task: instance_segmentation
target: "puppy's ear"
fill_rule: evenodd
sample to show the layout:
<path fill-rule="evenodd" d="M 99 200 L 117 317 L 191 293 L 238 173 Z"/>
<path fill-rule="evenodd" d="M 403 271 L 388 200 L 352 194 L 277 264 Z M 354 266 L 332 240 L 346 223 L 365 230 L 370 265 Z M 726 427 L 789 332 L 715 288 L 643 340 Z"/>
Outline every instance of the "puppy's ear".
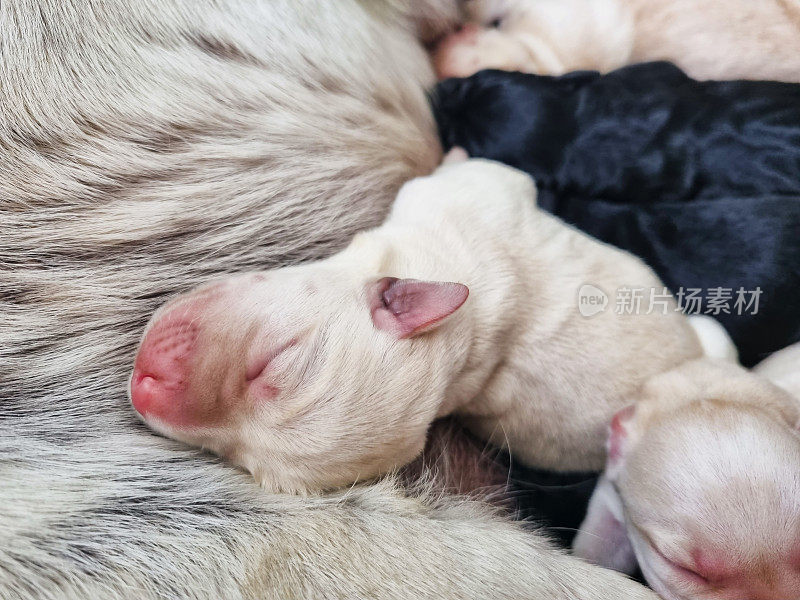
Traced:
<path fill-rule="evenodd" d="M 386 277 L 368 286 L 367 295 L 373 323 L 377 329 L 387 331 L 401 338 L 407 338 L 429 331 L 442 323 L 444 319 L 454 313 L 467 299 L 470 290 L 464 285 L 459 283 L 443 282 L 432 282 Z"/>
<path fill-rule="evenodd" d="M 592 563 L 631 575 L 636 569 L 637 563 L 634 552 L 627 533 L 621 499 L 611 483 L 604 474 L 600 479 L 590 501 L 586 516 L 573 543 L 573 554 Z"/>
<path fill-rule="evenodd" d="M 633 443 L 633 433 L 636 407 L 633 404 L 615 413 L 613 418 L 609 427 L 609 432 L 607 442 L 607 457 L 606 474 L 609 479 L 615 481 L 623 466 L 626 456 Z"/>

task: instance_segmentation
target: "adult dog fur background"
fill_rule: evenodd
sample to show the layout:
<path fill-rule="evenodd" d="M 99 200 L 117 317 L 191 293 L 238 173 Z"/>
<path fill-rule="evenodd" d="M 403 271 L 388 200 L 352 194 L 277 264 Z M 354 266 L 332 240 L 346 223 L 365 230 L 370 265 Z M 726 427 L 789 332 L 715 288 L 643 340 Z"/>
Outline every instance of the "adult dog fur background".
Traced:
<path fill-rule="evenodd" d="M 223 272 L 283 265 L 327 254 L 342 246 L 356 230 L 379 222 L 401 182 L 432 169 L 441 156 L 422 89 L 434 80 L 409 15 L 430 15 L 425 32 L 452 18 L 447 2 L 299 1 L 235 2 L 143 0 L 85 3 L 50 0 L 5 0 L 0 6 L 0 425 L 0 597 L 14 598 L 446 598 L 505 597 L 610 599 L 652 597 L 643 588 L 549 550 L 543 540 L 472 505 L 411 497 L 387 483 L 355 489 L 341 495 L 306 499 L 266 495 L 245 475 L 195 451 L 152 435 L 138 422 L 125 399 L 125 383 L 137 338 L 150 312 L 167 297 Z"/>

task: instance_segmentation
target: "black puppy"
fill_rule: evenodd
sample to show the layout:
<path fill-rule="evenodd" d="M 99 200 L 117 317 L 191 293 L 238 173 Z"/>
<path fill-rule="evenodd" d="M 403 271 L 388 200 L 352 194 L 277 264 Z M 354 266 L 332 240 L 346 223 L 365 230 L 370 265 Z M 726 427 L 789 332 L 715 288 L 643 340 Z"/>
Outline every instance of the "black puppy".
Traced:
<path fill-rule="evenodd" d="M 649 63 L 627 67 L 606 75 L 586 71 L 553 77 L 485 70 L 469 78 L 445 80 L 433 91 L 434 108 L 444 146 L 463 146 L 471 156 L 499 160 L 530 173 L 538 181 L 540 206 L 592 235 L 642 257 L 683 302 L 687 311 L 711 314 L 725 326 L 738 347 L 743 364 L 750 366 L 774 351 L 800 340 L 800 85 L 772 82 L 696 82 L 669 63 Z M 693 294 L 701 304 L 687 301 Z"/>

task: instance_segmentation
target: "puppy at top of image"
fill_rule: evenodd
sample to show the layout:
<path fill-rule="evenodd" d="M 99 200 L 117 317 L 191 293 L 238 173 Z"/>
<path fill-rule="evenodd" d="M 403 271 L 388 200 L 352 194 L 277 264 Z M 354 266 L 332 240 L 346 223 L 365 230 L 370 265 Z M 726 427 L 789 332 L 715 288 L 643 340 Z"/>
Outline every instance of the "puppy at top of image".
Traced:
<path fill-rule="evenodd" d="M 594 70 L 606 72 L 627 64 L 657 60 L 672 61 L 696 79 L 769 79 L 783 81 L 800 81 L 800 0 L 467 0 L 464 4 L 464 23 L 458 30 L 442 38 L 433 50 L 432 56 L 439 78 L 468 76 L 480 70 L 490 68 L 556 76 L 574 70 Z"/>
<path fill-rule="evenodd" d="M 413 460 L 423 447 L 430 424 L 438 417 L 453 415 L 480 438 L 507 449 L 515 459 L 529 466 L 566 472 L 603 469 L 605 430 L 614 413 L 625 406 L 644 380 L 703 355 L 698 337 L 670 297 L 668 311 L 622 315 L 608 310 L 588 318 L 578 312 L 578 291 L 587 282 L 606 290 L 625 284 L 663 290 L 658 278 L 638 258 L 586 236 L 536 207 L 534 181 L 522 172 L 492 161 L 452 159 L 431 176 L 412 180 L 402 188 L 384 225 L 356 236 L 348 248 L 331 258 L 295 267 L 228 277 L 171 300 L 156 313 L 145 330 L 129 385 L 133 406 L 150 426 L 168 436 L 211 450 L 248 470 L 268 490 L 306 493 L 327 490 L 384 474 Z"/>
<path fill-rule="evenodd" d="M 638 566 L 651 587 L 667 600 L 798 600 L 800 594 L 800 400 L 775 384 L 797 381 L 800 374 L 799 347 L 789 347 L 750 372 L 731 362 L 694 361 L 647 381 L 637 403 L 617 413 L 610 426 L 607 467 L 591 499 L 587 515 L 574 542 L 574 554 L 591 562 L 631 574 Z"/>

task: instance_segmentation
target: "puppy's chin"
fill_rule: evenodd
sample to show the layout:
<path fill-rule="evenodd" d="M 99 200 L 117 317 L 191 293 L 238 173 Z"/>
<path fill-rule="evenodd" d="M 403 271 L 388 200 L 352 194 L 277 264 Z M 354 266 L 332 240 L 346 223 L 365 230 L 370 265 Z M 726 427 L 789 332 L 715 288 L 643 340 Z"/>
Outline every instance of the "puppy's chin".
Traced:
<path fill-rule="evenodd" d="M 649 586 L 664 600 L 690 600 L 690 598 L 673 590 L 671 587 L 660 574 L 659 569 L 654 563 L 650 556 L 651 552 L 642 538 L 634 532 L 629 530 L 629 534 L 635 553 L 637 562 L 642 573 Z"/>
<path fill-rule="evenodd" d="M 307 482 L 303 482 L 296 480 L 278 480 L 271 476 L 265 475 L 263 472 L 258 474 L 252 474 L 256 482 L 265 491 L 272 494 L 284 494 L 305 497 L 319 496 L 328 490 L 321 487 L 315 487 L 307 484 Z"/>
<path fill-rule="evenodd" d="M 640 568 L 642 571 L 649 586 L 664 600 L 691 600 L 690 597 L 678 593 L 671 589 L 665 582 L 655 575 L 652 566 L 645 563 L 640 563 Z"/>
<path fill-rule="evenodd" d="M 275 466 L 279 461 L 270 462 L 264 459 L 249 459 L 245 457 L 227 455 L 226 459 L 250 473 L 261 488 L 271 493 L 296 495 L 306 497 L 318 496 L 339 490 L 345 490 L 357 485 L 374 481 L 385 475 L 391 475 L 399 469 L 393 460 L 360 465 L 356 470 L 349 464 L 343 464 L 338 468 L 334 465 L 328 464 L 313 468 L 301 462 L 281 463 L 279 469 Z"/>
<path fill-rule="evenodd" d="M 319 473 L 307 473 L 297 472 L 288 468 L 283 468 L 278 471 L 258 462 L 244 461 L 232 461 L 250 473 L 258 485 L 268 493 L 293 495 L 305 497 L 319 496 L 325 493 L 345 486 L 344 479 L 340 479 L 341 483 L 337 483 L 333 478 L 322 477 Z M 346 478 L 347 486 L 354 485 L 353 478 Z"/>

